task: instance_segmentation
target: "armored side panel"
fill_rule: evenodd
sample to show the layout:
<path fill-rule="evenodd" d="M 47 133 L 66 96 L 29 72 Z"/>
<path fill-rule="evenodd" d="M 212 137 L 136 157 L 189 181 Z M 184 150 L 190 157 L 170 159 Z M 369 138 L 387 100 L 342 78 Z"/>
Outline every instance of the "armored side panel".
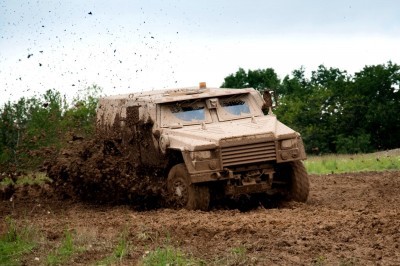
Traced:
<path fill-rule="evenodd" d="M 140 163 L 144 165 L 153 166 L 158 166 L 163 163 L 164 159 L 159 150 L 158 141 L 153 134 L 153 127 L 156 114 L 156 105 L 149 99 L 145 99 L 134 97 L 131 95 L 106 97 L 99 100 L 97 112 L 97 132 L 107 138 L 116 140 L 117 142 L 121 142 L 122 148 L 127 149 L 132 153 L 140 154 Z"/>

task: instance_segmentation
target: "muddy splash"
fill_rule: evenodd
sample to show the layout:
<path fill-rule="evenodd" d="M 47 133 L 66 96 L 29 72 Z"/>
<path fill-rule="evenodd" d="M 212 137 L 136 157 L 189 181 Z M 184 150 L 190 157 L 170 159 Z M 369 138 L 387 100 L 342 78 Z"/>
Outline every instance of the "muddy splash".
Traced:
<path fill-rule="evenodd" d="M 57 194 L 63 198 L 77 198 L 87 201 L 92 201 L 100 203 L 111 203 L 115 204 L 126 203 L 142 208 L 154 208 L 163 205 L 164 177 L 160 170 L 155 168 L 143 167 L 138 163 L 139 157 L 138 151 L 132 150 L 132 147 L 124 147 L 120 141 L 101 138 L 98 136 L 88 140 L 81 138 L 77 138 L 69 143 L 68 147 L 62 150 L 54 159 L 47 162 L 47 174 L 52 181 L 52 185 Z"/>

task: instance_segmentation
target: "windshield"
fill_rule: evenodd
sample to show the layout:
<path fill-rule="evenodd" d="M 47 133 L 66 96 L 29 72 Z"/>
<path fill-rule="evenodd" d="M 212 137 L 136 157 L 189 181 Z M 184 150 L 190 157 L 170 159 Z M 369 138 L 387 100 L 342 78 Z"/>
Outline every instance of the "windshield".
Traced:
<path fill-rule="evenodd" d="M 226 96 L 217 98 L 188 100 L 179 102 L 165 103 L 161 105 L 161 115 L 160 119 L 162 127 L 170 127 L 190 125 L 205 123 L 213 123 L 211 113 L 216 111 L 216 116 L 214 116 L 215 121 L 226 121 L 251 117 L 252 116 L 257 116 L 262 114 L 261 109 L 255 109 L 251 97 L 247 94 L 238 94 L 240 95 Z M 217 104 L 213 108 L 209 100 L 214 100 Z"/>
<path fill-rule="evenodd" d="M 223 100 L 220 102 L 221 106 L 224 109 L 229 113 L 235 115 L 250 114 L 250 110 L 248 105 L 244 100 L 238 99 L 226 99 L 228 100 Z"/>
<path fill-rule="evenodd" d="M 209 123 L 212 121 L 209 111 L 206 107 L 205 103 L 197 100 L 193 101 L 178 102 L 167 104 L 161 106 L 161 114 L 162 118 L 161 119 L 163 127 L 174 125 L 182 125 L 201 124 L 202 122 Z"/>
<path fill-rule="evenodd" d="M 173 105 L 175 106 L 170 106 L 170 110 L 175 117 L 181 120 L 186 121 L 197 121 L 204 120 L 205 118 L 205 113 L 204 106 L 187 106 Z"/>
<path fill-rule="evenodd" d="M 244 118 L 254 115 L 259 115 L 251 107 L 250 100 L 248 95 L 236 95 L 228 97 L 219 98 L 219 107 L 217 110 L 218 117 L 220 121 L 224 121 L 233 119 L 237 119 Z"/>

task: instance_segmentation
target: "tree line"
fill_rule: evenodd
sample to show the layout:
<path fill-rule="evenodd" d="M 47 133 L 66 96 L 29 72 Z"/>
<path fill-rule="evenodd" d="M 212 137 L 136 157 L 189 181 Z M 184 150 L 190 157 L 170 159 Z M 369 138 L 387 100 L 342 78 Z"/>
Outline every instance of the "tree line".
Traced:
<path fill-rule="evenodd" d="M 59 92 L 55 90 L 48 90 L 42 95 L 28 98 L 24 97 L 15 102 L 7 102 L 0 109 L 0 174 L 4 171 L 15 171 L 23 169 L 35 169 L 42 164 L 46 158 L 50 158 L 67 142 L 65 141 L 75 135 L 84 137 L 93 133 L 95 122 L 95 115 L 98 97 L 101 92 L 101 88 L 94 85 L 80 92 L 73 99 L 69 101 Z"/>
<path fill-rule="evenodd" d="M 328 68 L 322 65 L 307 77 L 304 67 L 296 70 L 281 80 L 272 68 L 245 71 L 242 67 L 236 72 L 225 77 L 221 87 L 238 88 L 252 87 L 261 91 L 267 88 L 274 91 L 279 100 L 274 112 L 279 120 L 301 133 L 308 152 L 327 153 L 357 153 L 396 148 L 400 147 L 400 66 L 391 62 L 379 65 L 365 66 L 361 71 L 350 76 L 346 71 L 335 68 Z M 94 132 L 97 101 L 101 91 L 100 87 L 93 85 L 82 91 L 70 101 L 57 90 L 49 90 L 42 95 L 28 98 L 24 97 L 15 102 L 8 102 L 0 107 L 0 172 L 18 169 L 33 169 L 42 164 L 44 160 L 62 147 L 72 135 L 89 136 Z"/>
<path fill-rule="evenodd" d="M 222 87 L 238 88 L 251 87 L 261 90 L 267 88 L 273 90 L 279 97 L 279 102 L 274 111 L 278 119 L 301 133 L 308 152 L 327 153 L 357 153 L 391 149 L 400 147 L 400 66 L 389 61 L 385 64 L 366 66 L 360 71 L 350 76 L 346 71 L 321 65 L 307 77 L 304 68 L 297 69 L 280 80 L 273 68 L 244 71 L 241 67 L 236 73 L 227 76 L 224 80 Z"/>

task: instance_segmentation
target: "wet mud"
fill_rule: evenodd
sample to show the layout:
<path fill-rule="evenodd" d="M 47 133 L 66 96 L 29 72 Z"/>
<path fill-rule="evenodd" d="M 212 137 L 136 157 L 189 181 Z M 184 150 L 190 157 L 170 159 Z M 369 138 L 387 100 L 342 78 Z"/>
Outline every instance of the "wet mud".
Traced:
<path fill-rule="evenodd" d="M 319 175 L 310 175 L 311 190 L 307 203 L 288 203 L 272 208 L 257 207 L 245 212 L 234 209 L 215 208 L 208 212 L 180 210 L 165 208 L 142 211 L 137 211 L 129 205 L 112 205 L 66 199 L 61 200 L 51 186 L 17 188 L 12 200 L 0 201 L 0 217 L 8 216 L 19 222 L 25 221 L 38 230 L 38 234 L 44 236 L 50 250 L 61 241 L 65 230 L 72 230 L 77 243 L 85 248 L 84 252 L 76 255 L 72 264 L 79 265 L 91 265 L 110 255 L 118 244 L 122 232 L 126 232 L 127 238 L 132 248 L 121 263 L 125 265 L 136 265 L 151 250 L 168 245 L 178 248 L 185 253 L 201 259 L 211 265 L 400 265 L 400 171 L 343 174 Z M 36 256 L 43 262 L 47 253 L 39 248 L 25 258 L 25 264 L 32 265 Z M 0 223 L 0 231 L 5 230 L 4 219 Z"/>

